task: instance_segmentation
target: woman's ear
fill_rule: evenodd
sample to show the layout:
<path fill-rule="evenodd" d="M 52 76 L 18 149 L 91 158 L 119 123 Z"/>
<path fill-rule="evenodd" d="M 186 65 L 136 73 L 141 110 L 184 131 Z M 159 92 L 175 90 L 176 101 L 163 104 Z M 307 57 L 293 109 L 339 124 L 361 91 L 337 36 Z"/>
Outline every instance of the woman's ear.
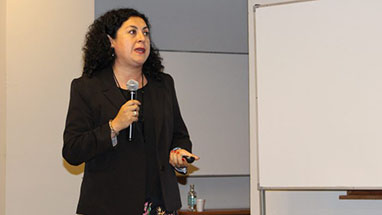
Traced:
<path fill-rule="evenodd" d="M 114 48 L 114 42 L 113 38 L 109 35 L 107 33 L 107 36 L 111 45 L 111 48 Z"/>

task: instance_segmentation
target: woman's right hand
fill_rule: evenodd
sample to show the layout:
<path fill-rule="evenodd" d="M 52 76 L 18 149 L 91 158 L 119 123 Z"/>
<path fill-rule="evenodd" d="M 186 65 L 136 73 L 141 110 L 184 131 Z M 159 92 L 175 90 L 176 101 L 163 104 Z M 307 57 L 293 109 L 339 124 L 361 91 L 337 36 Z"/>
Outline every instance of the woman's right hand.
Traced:
<path fill-rule="evenodd" d="M 112 126 L 114 130 L 118 133 L 122 130 L 128 127 L 129 125 L 138 120 L 139 112 L 139 106 L 142 104 L 137 100 L 130 100 L 126 102 L 126 103 L 122 105 L 117 115 L 112 121 Z"/>

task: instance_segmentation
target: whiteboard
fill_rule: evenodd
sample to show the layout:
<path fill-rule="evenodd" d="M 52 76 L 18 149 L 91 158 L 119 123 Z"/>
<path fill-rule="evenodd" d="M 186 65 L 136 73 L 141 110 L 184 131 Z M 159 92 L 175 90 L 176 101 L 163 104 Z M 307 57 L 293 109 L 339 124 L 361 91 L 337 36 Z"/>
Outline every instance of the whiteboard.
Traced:
<path fill-rule="evenodd" d="M 260 7 L 255 10 L 256 56 L 256 81 L 249 84 L 257 89 L 257 107 L 250 107 L 251 114 L 257 115 L 258 178 L 260 188 L 287 188 L 297 189 L 301 188 L 336 189 L 348 188 L 361 189 L 371 189 L 382 188 L 382 23 L 382 1 L 378 0 L 357 1 L 353 0 L 318 0 L 297 3 Z"/>

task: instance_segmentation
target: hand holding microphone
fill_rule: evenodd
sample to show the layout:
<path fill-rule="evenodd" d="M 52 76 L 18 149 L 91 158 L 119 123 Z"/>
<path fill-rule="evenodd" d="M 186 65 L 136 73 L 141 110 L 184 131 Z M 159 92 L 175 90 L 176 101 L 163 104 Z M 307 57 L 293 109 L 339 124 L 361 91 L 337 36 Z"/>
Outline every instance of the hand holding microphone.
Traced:
<path fill-rule="evenodd" d="M 138 87 L 139 86 L 137 81 L 133 80 L 129 80 L 127 83 L 127 87 L 130 93 L 130 97 L 128 101 L 124 104 L 121 107 L 117 115 L 112 121 L 112 126 L 117 133 L 122 130 L 128 127 L 129 127 L 128 134 L 128 139 L 131 140 L 133 139 L 133 132 L 134 122 L 138 121 L 139 113 L 139 105 L 142 105 L 141 104 L 136 98 Z"/>
<path fill-rule="evenodd" d="M 138 120 L 139 112 L 139 108 L 140 102 L 137 100 L 130 100 L 121 106 L 121 107 L 117 115 L 112 121 L 112 125 L 114 129 L 118 132 L 126 128 Z"/>

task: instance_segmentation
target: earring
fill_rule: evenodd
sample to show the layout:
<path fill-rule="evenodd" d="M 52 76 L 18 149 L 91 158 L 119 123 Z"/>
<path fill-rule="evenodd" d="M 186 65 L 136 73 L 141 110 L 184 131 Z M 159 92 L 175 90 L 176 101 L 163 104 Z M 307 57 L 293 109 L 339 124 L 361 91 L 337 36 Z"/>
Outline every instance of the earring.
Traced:
<path fill-rule="evenodd" d="M 111 52 L 112 52 L 111 56 L 114 57 L 115 55 L 115 53 L 114 48 L 111 48 Z"/>

